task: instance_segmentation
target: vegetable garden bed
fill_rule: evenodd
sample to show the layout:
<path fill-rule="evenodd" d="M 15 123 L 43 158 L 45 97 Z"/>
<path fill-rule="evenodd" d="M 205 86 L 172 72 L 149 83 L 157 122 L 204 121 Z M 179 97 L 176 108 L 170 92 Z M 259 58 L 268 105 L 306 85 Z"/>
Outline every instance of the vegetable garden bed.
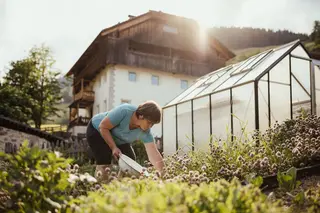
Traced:
<path fill-rule="evenodd" d="M 63 158 L 60 154 L 23 146 L 16 155 L 0 154 L 9 163 L 5 165 L 9 169 L 0 171 L 0 212 L 62 212 L 111 213 L 118 212 L 143 213 L 178 212 L 183 213 L 194 212 L 215 212 L 219 213 L 244 212 L 276 213 L 281 212 L 288 213 L 299 212 L 316 213 L 320 212 L 320 167 L 319 163 L 320 155 L 320 118 L 308 117 L 289 121 L 276 125 L 265 133 L 258 135 L 260 143 L 256 144 L 256 140 L 246 136 L 230 141 L 216 141 L 210 144 L 210 152 L 198 150 L 186 153 L 176 154 L 165 158 L 165 175 L 161 177 L 152 167 L 148 167 L 151 177 L 131 177 L 117 178 L 117 171 L 107 170 L 109 179 L 104 182 L 99 182 L 87 173 L 82 174 L 83 169 L 76 165 L 70 166 L 71 160 Z M 93 171 L 89 167 L 86 171 Z"/>

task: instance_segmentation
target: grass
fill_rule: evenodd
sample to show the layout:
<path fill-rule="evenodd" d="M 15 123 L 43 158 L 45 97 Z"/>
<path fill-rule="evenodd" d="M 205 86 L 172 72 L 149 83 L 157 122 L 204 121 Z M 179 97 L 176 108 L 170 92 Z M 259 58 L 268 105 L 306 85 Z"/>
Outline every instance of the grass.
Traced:
<path fill-rule="evenodd" d="M 307 50 L 311 52 L 314 51 L 315 51 L 319 52 L 320 48 L 320 44 L 315 44 L 315 42 L 305 42 L 303 43 Z"/>
<path fill-rule="evenodd" d="M 67 131 L 67 125 L 63 124 L 42 124 L 40 129 L 43 131 L 49 132 L 50 133 L 58 131 Z M 32 125 L 30 126 L 34 128 L 36 126 Z"/>

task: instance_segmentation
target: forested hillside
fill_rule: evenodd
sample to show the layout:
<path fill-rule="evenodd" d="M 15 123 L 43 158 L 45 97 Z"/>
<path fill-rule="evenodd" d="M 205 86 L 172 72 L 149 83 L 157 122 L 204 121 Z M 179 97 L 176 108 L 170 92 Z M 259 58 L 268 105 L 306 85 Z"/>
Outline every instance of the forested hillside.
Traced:
<path fill-rule="evenodd" d="M 287 30 L 280 30 L 276 31 L 265 29 L 255 28 L 251 28 L 245 27 L 247 28 L 233 27 L 215 27 L 211 29 L 212 33 L 216 38 L 230 49 L 232 50 L 249 48 L 254 47 L 258 47 L 275 46 L 287 43 L 297 39 L 304 41 L 308 40 L 309 38 L 308 34 L 298 33 L 294 33 Z"/>

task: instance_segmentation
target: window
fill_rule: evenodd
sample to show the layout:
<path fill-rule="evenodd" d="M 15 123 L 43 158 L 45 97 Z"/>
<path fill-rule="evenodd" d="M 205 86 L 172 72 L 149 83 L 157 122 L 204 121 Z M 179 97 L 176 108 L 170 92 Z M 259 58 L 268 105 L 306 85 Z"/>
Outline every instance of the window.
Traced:
<path fill-rule="evenodd" d="M 152 75 L 151 81 L 152 85 L 159 85 L 159 76 L 156 76 Z"/>
<path fill-rule="evenodd" d="M 125 99 L 121 99 L 121 104 L 126 103 L 130 104 L 131 102 L 131 100 Z"/>
<path fill-rule="evenodd" d="M 181 80 L 181 89 L 187 89 L 188 87 L 188 81 L 186 80 Z"/>
<path fill-rule="evenodd" d="M 163 31 L 170 33 L 172 33 L 177 34 L 178 32 L 177 28 L 167 25 L 164 25 L 163 27 Z"/>
<path fill-rule="evenodd" d="M 136 73 L 132 72 L 129 72 L 129 81 L 133 81 L 132 82 L 136 81 Z"/>

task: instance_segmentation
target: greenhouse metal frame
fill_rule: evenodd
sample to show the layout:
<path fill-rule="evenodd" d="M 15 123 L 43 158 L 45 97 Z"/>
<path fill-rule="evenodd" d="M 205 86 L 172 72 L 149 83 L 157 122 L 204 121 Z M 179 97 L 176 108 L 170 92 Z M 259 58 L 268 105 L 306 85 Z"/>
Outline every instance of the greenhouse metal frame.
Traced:
<path fill-rule="evenodd" d="M 213 102 L 212 97 L 216 94 L 225 92 L 229 92 L 230 116 L 230 132 L 233 139 L 234 131 L 234 109 L 233 94 L 236 88 L 242 87 L 246 85 L 253 84 L 254 108 L 254 130 L 260 130 L 259 95 L 259 82 L 264 81 L 267 85 L 267 99 L 268 107 L 267 111 L 268 117 L 268 127 L 272 126 L 272 119 L 270 89 L 271 84 L 276 83 L 280 85 L 283 84 L 290 87 L 290 119 L 293 119 L 293 84 L 298 84 L 308 97 L 305 103 L 310 104 L 311 114 L 317 114 L 316 110 L 316 87 L 314 65 L 310 56 L 301 42 L 298 40 L 271 50 L 268 50 L 253 56 L 241 62 L 227 66 L 212 72 L 200 78 L 192 85 L 187 89 L 168 103 L 163 109 L 162 118 L 162 150 L 166 142 L 166 130 L 174 126 L 166 128 L 166 111 L 170 108 L 174 107 L 175 115 L 175 152 L 179 147 L 179 136 L 178 131 L 179 127 L 178 116 L 178 109 L 180 105 L 190 102 L 191 124 L 191 134 L 192 150 L 194 150 L 195 144 L 194 104 L 195 101 L 208 96 L 209 124 L 209 136 L 213 136 L 213 112 L 212 108 Z M 309 79 L 310 88 L 306 88 L 306 82 L 303 82 L 296 76 L 298 71 L 293 72 L 292 61 L 294 59 L 301 60 L 309 63 Z M 288 56 L 289 68 L 288 76 L 289 82 L 285 83 L 271 80 L 284 77 L 280 74 L 284 69 L 279 70 L 279 73 L 270 73 L 280 62 L 284 60 Z M 294 54 L 293 51 L 300 46 L 306 54 L 302 56 L 304 54 Z M 255 71 L 256 68 L 260 71 Z"/>

